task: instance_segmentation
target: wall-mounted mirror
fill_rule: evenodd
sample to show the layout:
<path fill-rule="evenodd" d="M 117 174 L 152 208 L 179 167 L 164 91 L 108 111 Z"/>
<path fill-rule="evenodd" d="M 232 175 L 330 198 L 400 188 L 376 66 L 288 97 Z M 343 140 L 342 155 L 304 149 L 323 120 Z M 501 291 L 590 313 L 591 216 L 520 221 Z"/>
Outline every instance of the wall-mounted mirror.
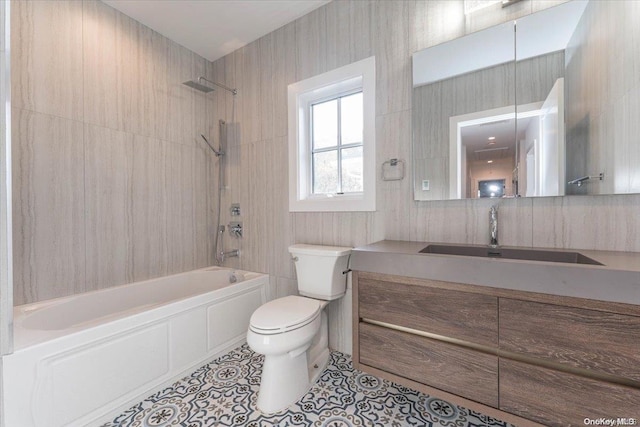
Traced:
<path fill-rule="evenodd" d="M 640 27 L 640 2 L 572 0 L 554 7 L 415 53 L 413 59 L 413 164 L 415 200 L 434 200 L 487 197 L 555 196 L 569 194 L 614 194 L 640 192 Z"/>

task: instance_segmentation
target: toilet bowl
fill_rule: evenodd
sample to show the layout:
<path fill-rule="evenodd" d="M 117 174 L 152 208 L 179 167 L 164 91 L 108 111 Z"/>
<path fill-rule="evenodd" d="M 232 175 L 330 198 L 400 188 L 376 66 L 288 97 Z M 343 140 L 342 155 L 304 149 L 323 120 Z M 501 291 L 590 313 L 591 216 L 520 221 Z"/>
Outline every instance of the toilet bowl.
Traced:
<path fill-rule="evenodd" d="M 329 358 L 327 314 L 324 309 L 330 300 L 338 298 L 345 294 L 347 266 L 351 248 L 304 245 L 293 245 L 289 249 L 294 258 L 298 275 L 298 287 L 300 294 L 305 296 L 288 296 L 268 302 L 257 309 L 251 317 L 249 329 L 247 333 L 247 343 L 254 352 L 265 356 L 257 402 L 258 409 L 266 413 L 273 413 L 284 409 L 295 402 L 307 392 L 311 384 L 316 381 L 326 366 Z"/>
<path fill-rule="evenodd" d="M 310 383 L 315 381 L 325 367 L 328 361 L 328 347 L 326 314 L 320 301 L 297 296 L 289 296 L 266 303 L 253 313 L 247 337 L 247 343 L 255 352 L 265 356 L 257 405 L 259 409 L 266 413 L 273 413 L 284 409 L 307 392 Z M 321 346 L 323 340 L 327 349 L 324 360 L 309 361 L 309 355 L 318 351 L 309 351 L 312 346 Z M 295 315 L 288 317 L 293 307 Z M 325 340 L 313 339 L 321 335 Z M 277 318 L 277 322 L 272 321 Z"/>

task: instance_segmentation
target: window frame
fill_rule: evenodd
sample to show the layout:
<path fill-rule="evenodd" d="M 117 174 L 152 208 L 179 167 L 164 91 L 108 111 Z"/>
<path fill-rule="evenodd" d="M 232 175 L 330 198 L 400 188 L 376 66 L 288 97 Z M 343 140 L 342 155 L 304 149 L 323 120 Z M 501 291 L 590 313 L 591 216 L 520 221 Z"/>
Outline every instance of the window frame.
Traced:
<path fill-rule="evenodd" d="M 289 212 L 296 212 L 372 211 L 376 211 L 375 114 L 375 57 L 370 57 L 365 59 L 308 79 L 289 85 L 288 90 L 289 138 Z M 312 155 L 312 127 L 311 106 L 322 102 L 360 92 L 363 94 L 363 192 L 357 192 L 326 194 L 313 194 Z"/>

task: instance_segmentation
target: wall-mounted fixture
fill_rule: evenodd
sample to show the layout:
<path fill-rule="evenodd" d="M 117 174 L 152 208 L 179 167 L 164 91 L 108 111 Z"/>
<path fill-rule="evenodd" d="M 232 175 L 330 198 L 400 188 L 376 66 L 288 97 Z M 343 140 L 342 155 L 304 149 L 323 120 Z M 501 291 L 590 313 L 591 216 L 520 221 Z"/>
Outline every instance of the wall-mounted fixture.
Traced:
<path fill-rule="evenodd" d="M 229 225 L 229 234 L 237 238 L 241 238 L 243 235 L 243 231 L 242 222 L 230 222 Z"/>
<path fill-rule="evenodd" d="M 604 173 L 600 173 L 599 175 L 591 176 L 585 176 L 569 181 L 568 182 L 569 185 L 575 185 L 579 187 L 580 187 L 587 181 L 596 179 L 601 181 L 604 180 Z"/>
<path fill-rule="evenodd" d="M 230 215 L 233 216 L 240 216 L 241 214 L 240 204 L 238 203 L 232 203 L 230 209 Z"/>
<path fill-rule="evenodd" d="M 405 170 L 405 164 L 404 160 L 400 160 L 396 158 L 394 158 L 384 162 L 382 165 L 382 177 L 383 181 L 390 181 L 401 180 L 404 178 Z"/>

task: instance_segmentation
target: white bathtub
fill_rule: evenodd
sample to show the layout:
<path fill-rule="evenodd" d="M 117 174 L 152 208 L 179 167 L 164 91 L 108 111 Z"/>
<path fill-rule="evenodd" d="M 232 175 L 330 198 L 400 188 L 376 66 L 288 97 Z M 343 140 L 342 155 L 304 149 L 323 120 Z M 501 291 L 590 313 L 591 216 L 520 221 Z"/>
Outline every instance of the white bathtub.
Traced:
<path fill-rule="evenodd" d="M 214 267 L 203 269 L 58 299 L 16 307 L 14 313 L 14 353 L 3 357 L 4 417 L 6 426 L 37 427 L 75 426 L 94 425 L 122 411 L 156 390 L 174 381 L 207 361 L 245 342 L 250 316 L 254 310 L 266 301 L 267 275 Z"/>

